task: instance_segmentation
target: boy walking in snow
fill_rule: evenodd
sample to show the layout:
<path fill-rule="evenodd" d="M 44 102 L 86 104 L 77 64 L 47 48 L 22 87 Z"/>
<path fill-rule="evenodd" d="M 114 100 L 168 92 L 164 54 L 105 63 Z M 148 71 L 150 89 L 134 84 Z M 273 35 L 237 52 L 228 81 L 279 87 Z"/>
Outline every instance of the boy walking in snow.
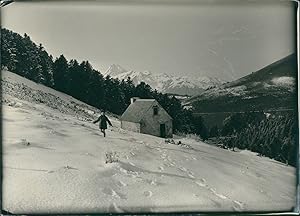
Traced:
<path fill-rule="evenodd" d="M 105 112 L 103 111 L 102 110 L 100 117 L 92 123 L 94 123 L 94 124 L 98 122 L 99 122 L 99 127 L 105 138 L 106 134 L 105 131 L 107 128 L 107 121 L 111 127 L 112 125 L 109 119 L 105 116 Z"/>

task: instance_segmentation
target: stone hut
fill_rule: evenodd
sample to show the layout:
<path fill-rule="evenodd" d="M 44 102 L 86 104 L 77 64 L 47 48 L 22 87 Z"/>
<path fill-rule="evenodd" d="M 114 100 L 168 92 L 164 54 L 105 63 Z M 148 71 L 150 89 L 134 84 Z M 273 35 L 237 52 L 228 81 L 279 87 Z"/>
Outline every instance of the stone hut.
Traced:
<path fill-rule="evenodd" d="M 131 103 L 121 117 L 121 128 L 123 129 L 132 131 L 140 133 L 148 134 L 156 136 L 165 138 L 169 138 L 173 136 L 173 131 L 172 120 L 171 116 L 167 113 L 155 99 L 142 99 L 135 97 L 131 99 Z"/>

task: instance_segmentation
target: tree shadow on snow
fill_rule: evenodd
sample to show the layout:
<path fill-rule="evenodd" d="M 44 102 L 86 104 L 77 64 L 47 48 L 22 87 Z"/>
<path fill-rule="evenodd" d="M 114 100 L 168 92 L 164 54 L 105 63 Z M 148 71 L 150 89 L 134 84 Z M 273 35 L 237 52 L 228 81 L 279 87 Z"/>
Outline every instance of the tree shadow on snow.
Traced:
<path fill-rule="evenodd" d="M 18 149 L 33 148 L 37 148 L 47 150 L 56 150 L 53 148 L 41 146 L 35 143 L 29 142 L 25 143 L 22 141 L 18 142 L 4 147 L 5 149 L 6 150 L 11 148 L 14 149 Z"/>
<path fill-rule="evenodd" d="M 170 177 L 173 177 L 187 179 L 195 181 L 200 179 L 194 178 L 192 178 L 188 176 L 186 176 L 175 174 L 163 172 L 147 170 L 136 166 L 134 166 L 128 163 L 126 163 L 119 161 L 120 167 L 130 172 L 136 172 L 152 174 L 161 176 L 162 175 Z"/>

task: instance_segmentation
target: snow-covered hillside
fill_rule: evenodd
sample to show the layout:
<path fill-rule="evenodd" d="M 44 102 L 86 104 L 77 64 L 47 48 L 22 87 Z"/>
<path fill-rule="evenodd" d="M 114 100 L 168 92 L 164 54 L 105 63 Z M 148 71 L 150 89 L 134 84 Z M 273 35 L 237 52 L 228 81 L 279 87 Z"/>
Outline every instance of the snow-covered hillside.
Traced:
<path fill-rule="evenodd" d="M 246 151 L 234 152 L 218 148 L 193 139 L 176 137 L 175 142 L 182 141 L 181 145 L 166 143 L 164 139 L 122 130 L 118 119 L 110 116 L 114 127 L 109 128 L 106 139 L 102 136 L 98 127 L 90 122 L 97 117 L 98 110 L 71 97 L 25 79 L 9 72 L 2 72 L 3 104 L 3 187 L 2 209 L 14 213 L 82 213 L 105 212 L 125 212 L 140 211 L 147 212 L 170 211 L 241 211 L 265 210 L 274 211 L 291 209 L 295 202 L 295 168 L 288 166 L 267 158 L 257 156 L 253 153 Z M 104 163 L 110 151 L 118 161 L 112 163 Z"/>
<path fill-rule="evenodd" d="M 104 74 L 105 76 L 109 75 L 114 78 L 119 78 L 120 80 L 124 79 L 126 80 L 129 76 L 135 84 L 139 84 L 142 81 L 148 84 L 153 88 L 164 93 L 169 93 L 183 95 L 195 95 L 199 94 L 208 88 L 222 84 L 225 82 L 217 78 L 207 77 L 203 77 L 191 78 L 184 76 L 181 77 L 177 76 L 171 76 L 167 74 L 155 74 L 149 71 L 145 71 L 141 72 L 130 70 L 129 71 L 125 69 L 121 66 L 116 64 L 113 64 L 108 68 Z"/>
<path fill-rule="evenodd" d="M 241 112 L 257 110 L 291 110 L 296 109 L 297 105 L 296 85 L 297 75 L 297 59 L 295 54 L 291 54 L 257 71 L 236 80 L 217 86 L 218 87 L 208 89 L 196 96 L 188 98 L 182 102 L 183 104 L 194 108 L 195 112 L 202 113 L 213 112 Z"/>

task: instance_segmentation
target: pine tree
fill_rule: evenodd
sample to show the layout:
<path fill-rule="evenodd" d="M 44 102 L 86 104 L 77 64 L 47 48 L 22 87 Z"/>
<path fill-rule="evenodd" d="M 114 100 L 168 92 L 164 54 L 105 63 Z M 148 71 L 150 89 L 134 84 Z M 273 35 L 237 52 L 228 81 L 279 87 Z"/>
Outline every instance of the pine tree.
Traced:
<path fill-rule="evenodd" d="M 79 63 L 77 62 L 78 61 L 73 59 L 69 61 L 68 67 L 69 79 L 66 84 L 66 92 L 76 98 L 77 93 L 78 89 L 79 84 L 80 86 L 81 81 L 79 75 L 78 76 L 79 70 Z"/>
<path fill-rule="evenodd" d="M 1 51 L 1 61 L 2 67 L 4 67 L 8 70 L 16 73 L 24 77 L 32 80 L 39 83 L 43 84 L 50 85 L 52 77 L 51 70 L 52 72 L 52 61 L 45 50 L 43 49 L 42 45 L 38 46 L 32 42 L 29 36 L 25 32 L 24 37 L 11 31 L 1 28 L 1 40 L 2 44 Z"/>
<path fill-rule="evenodd" d="M 147 99 L 145 98 L 153 98 L 151 92 L 152 94 L 152 89 L 149 85 L 144 82 L 142 82 L 136 86 L 135 91 L 135 95 L 138 97 Z"/>
<path fill-rule="evenodd" d="M 61 56 L 55 60 L 53 64 L 53 72 L 54 88 L 58 90 L 63 92 L 67 92 L 67 88 L 66 83 L 67 83 L 69 78 L 68 75 L 68 63 L 66 59 L 63 55 L 59 55 Z"/>
<path fill-rule="evenodd" d="M 195 128 L 195 130 L 196 134 L 200 135 L 200 136 L 204 141 L 207 140 L 208 136 L 208 131 L 205 125 L 202 117 L 200 116 L 194 118 L 194 123 L 193 121 Z"/>
<path fill-rule="evenodd" d="M 43 80 L 42 83 L 43 84 L 48 86 L 51 87 L 53 86 L 53 68 L 52 70 L 53 61 L 52 56 L 49 56 L 42 45 L 41 43 L 39 46 L 39 64 L 41 67 L 41 73 L 43 78 L 41 79 Z"/>
<path fill-rule="evenodd" d="M 209 137 L 218 137 L 219 135 L 219 129 L 217 125 L 216 125 L 212 127 L 209 132 Z"/>
<path fill-rule="evenodd" d="M 91 105 L 101 109 L 104 107 L 102 107 L 104 91 L 103 87 L 104 79 L 101 73 L 95 70 L 92 70 L 92 72 L 90 74 L 87 85 L 89 88 L 88 87 L 86 98 L 87 96 L 87 102 Z"/>

